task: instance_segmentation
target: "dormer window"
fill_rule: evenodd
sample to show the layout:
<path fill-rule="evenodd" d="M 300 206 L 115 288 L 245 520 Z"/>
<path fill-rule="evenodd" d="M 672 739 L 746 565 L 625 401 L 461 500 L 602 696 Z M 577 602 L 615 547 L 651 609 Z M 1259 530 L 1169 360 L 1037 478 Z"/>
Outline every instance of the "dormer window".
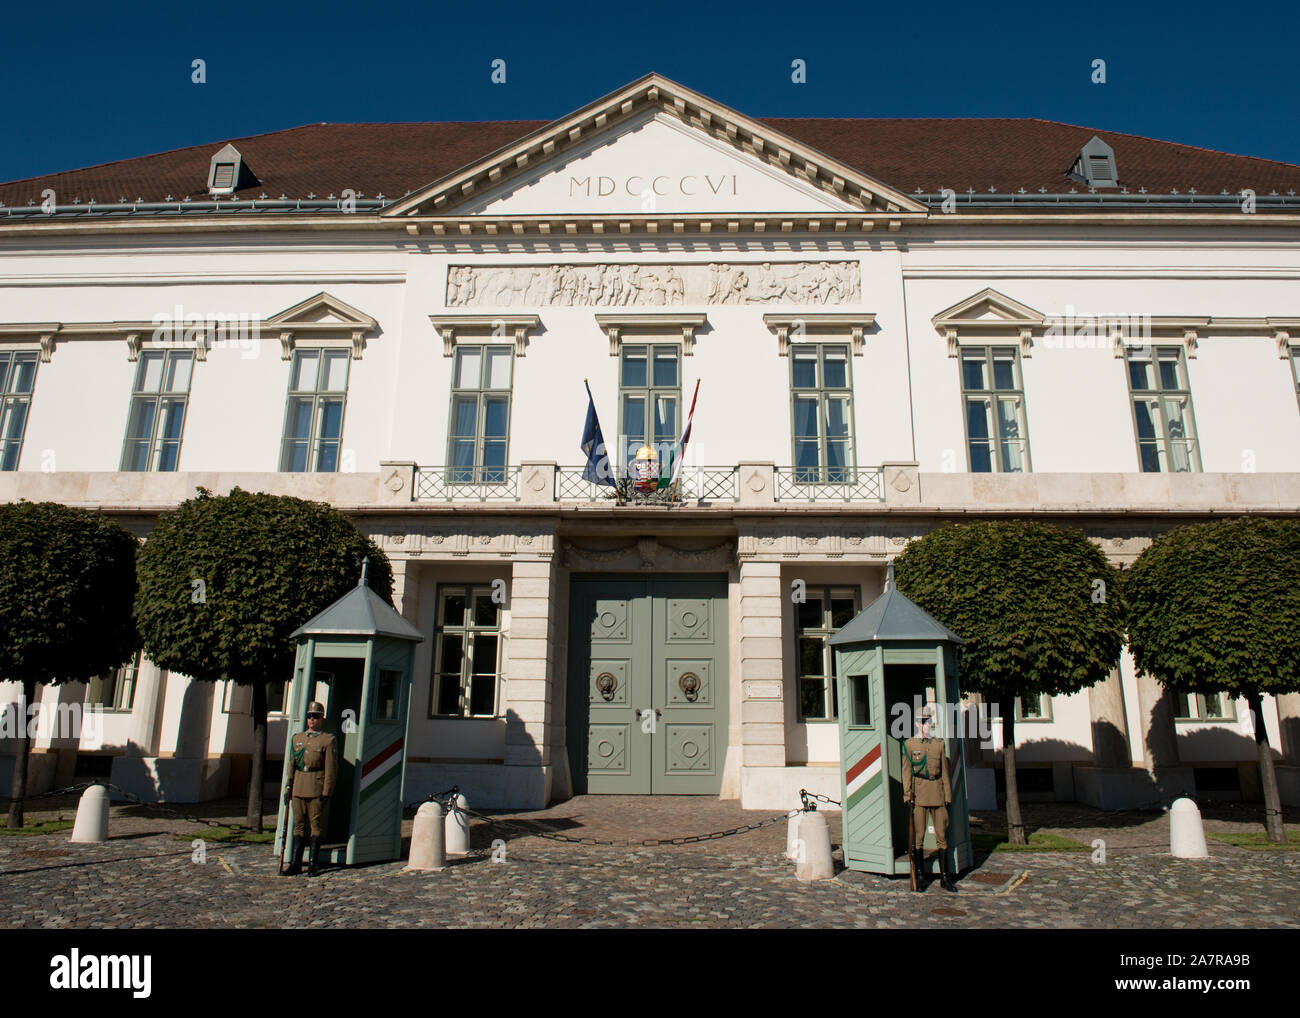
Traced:
<path fill-rule="evenodd" d="M 1098 137 L 1094 136 L 1082 149 L 1069 173 L 1071 178 L 1095 188 L 1113 188 L 1118 186 L 1118 177 L 1113 149 Z"/>
<path fill-rule="evenodd" d="M 208 174 L 207 187 L 209 195 L 216 197 L 233 195 L 238 189 L 256 184 L 257 180 L 249 168 L 244 162 L 240 152 L 232 145 L 228 144 L 212 157 Z"/>

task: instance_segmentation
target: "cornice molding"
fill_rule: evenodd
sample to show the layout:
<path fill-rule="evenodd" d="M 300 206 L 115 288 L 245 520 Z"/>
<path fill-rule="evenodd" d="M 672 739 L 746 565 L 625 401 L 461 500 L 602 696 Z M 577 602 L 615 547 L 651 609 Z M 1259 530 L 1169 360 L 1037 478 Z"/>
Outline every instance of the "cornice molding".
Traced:
<path fill-rule="evenodd" d="M 693 355 L 695 331 L 706 324 L 707 315 L 703 313 L 688 314 L 666 312 L 662 313 L 618 314 L 598 314 L 594 316 L 597 323 L 608 335 L 610 356 L 618 356 L 623 333 L 629 331 L 668 336 L 680 332 L 682 340 L 684 357 Z"/>
<path fill-rule="evenodd" d="M 876 314 L 867 312 L 813 313 L 803 314 L 763 314 L 763 323 L 777 336 L 779 356 L 788 356 L 791 339 L 811 333 L 849 335 L 854 356 L 861 356 L 864 351 L 864 332 L 875 325 Z"/>
<path fill-rule="evenodd" d="M 444 341 L 444 357 L 452 357 L 456 343 L 460 337 L 468 333 L 490 333 L 496 336 L 504 336 L 509 329 L 517 357 L 525 357 L 528 336 L 540 327 L 540 317 L 536 315 L 472 315 L 440 314 L 427 316 Z"/>

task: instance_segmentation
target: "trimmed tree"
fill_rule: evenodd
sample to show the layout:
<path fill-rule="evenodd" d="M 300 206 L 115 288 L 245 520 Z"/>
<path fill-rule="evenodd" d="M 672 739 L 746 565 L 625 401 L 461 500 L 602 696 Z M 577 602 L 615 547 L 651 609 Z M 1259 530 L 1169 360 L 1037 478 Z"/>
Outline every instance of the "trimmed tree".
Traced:
<path fill-rule="evenodd" d="M 1016 777 L 1015 732 L 1015 698 L 1021 696 L 1073 694 L 1106 678 L 1117 664 L 1124 641 L 1124 610 L 1116 572 L 1100 549 L 1079 532 L 1044 523 L 1011 520 L 974 522 L 940 527 L 908 545 L 895 561 L 898 589 L 967 642 L 960 649 L 960 681 L 963 692 L 978 692 L 999 706 L 1002 723 L 1008 838 L 1012 844 L 1027 844 L 1021 816 Z"/>
<path fill-rule="evenodd" d="M 1300 692 L 1300 521 L 1245 517 L 1177 527 L 1156 538 L 1125 574 L 1125 600 L 1130 604 L 1129 641 L 1135 664 L 1165 686 L 1189 693 L 1226 693 L 1246 699 L 1250 711 L 1266 814 L 1265 824 L 1269 841 L 1286 840 L 1273 757 L 1262 715 L 1262 695 Z"/>
<path fill-rule="evenodd" d="M 202 681 L 228 680 L 251 687 L 253 742 L 248 794 L 247 825 L 261 832 L 267 725 L 267 683 L 292 678 L 296 646 L 289 634 L 358 584 L 364 559 L 369 557 L 368 585 L 391 604 L 392 574 L 389 562 L 375 543 L 361 534 L 347 516 L 325 503 L 233 489 L 228 496 L 217 496 L 200 487 L 196 497 L 161 515 L 141 550 L 136 615 L 146 655 L 160 666 Z"/>
<path fill-rule="evenodd" d="M 58 684 L 71 680 L 85 681 L 126 664 L 140 645 L 130 610 L 136 587 L 137 538 L 113 520 L 97 512 L 50 502 L 22 502 L 0 505 L 0 632 L 0 677 L 22 683 L 24 708 L 32 708 L 38 683 Z M 20 709 L 15 728 L 17 743 L 8 816 L 9 827 L 23 826 L 30 743 L 26 713 Z"/>

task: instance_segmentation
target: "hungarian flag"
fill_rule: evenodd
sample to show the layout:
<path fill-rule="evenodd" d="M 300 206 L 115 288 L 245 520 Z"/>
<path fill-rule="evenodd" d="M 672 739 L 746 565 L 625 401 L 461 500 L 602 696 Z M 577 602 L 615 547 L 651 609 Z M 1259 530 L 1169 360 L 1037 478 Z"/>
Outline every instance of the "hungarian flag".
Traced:
<path fill-rule="evenodd" d="M 698 395 L 699 381 L 697 380 L 688 417 L 680 439 L 671 450 L 665 462 L 661 464 L 661 471 L 657 487 L 661 489 L 676 485 L 679 480 L 682 462 L 684 458 L 686 446 L 690 439 L 695 406 Z"/>

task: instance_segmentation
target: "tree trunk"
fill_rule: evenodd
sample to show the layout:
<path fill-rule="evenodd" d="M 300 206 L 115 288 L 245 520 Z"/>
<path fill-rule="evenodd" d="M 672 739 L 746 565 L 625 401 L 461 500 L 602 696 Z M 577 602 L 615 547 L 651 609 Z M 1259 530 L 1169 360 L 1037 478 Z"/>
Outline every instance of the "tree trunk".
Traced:
<path fill-rule="evenodd" d="M 1025 845 L 1027 840 L 1021 814 L 1016 773 L 1014 720 L 1015 708 L 1015 697 L 1005 696 L 999 701 L 1002 713 L 1005 790 L 1005 804 L 1008 832 L 1008 844 Z"/>
<path fill-rule="evenodd" d="M 11 829 L 23 828 L 24 824 L 24 803 L 27 781 L 30 746 L 30 740 L 28 736 L 28 708 L 34 702 L 36 682 L 24 679 L 22 683 L 22 698 L 17 707 L 17 737 L 7 825 Z"/>
<path fill-rule="evenodd" d="M 1265 810 L 1265 823 L 1268 840 L 1272 842 L 1284 843 L 1286 839 L 1276 773 L 1262 712 L 1262 695 L 1257 691 L 1252 691 L 1246 696 L 1254 730 L 1258 757 L 1258 765 Z"/>
<path fill-rule="evenodd" d="M 250 764 L 249 790 L 246 825 L 260 834 L 263 829 L 263 810 L 267 725 L 267 702 L 265 681 L 255 680 L 252 685 L 253 748 Z"/>

